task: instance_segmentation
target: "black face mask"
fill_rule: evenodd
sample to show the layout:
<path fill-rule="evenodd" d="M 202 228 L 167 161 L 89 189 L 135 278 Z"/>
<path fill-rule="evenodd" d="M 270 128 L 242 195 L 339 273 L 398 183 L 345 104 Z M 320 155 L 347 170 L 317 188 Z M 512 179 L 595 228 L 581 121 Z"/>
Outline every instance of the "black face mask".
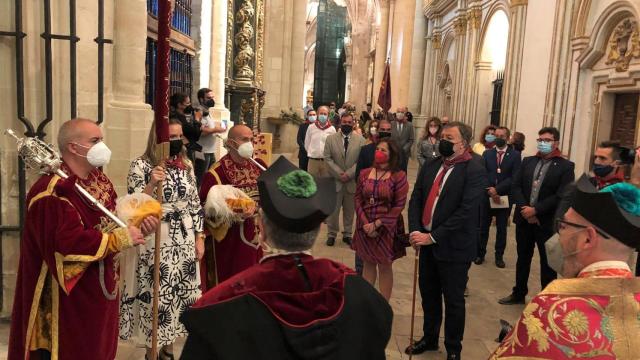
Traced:
<path fill-rule="evenodd" d="M 341 131 L 344 135 L 348 135 L 352 132 L 353 128 L 353 126 L 351 125 L 343 125 L 345 124 L 341 125 Z"/>
<path fill-rule="evenodd" d="M 506 140 L 502 138 L 496 138 L 495 143 L 495 145 L 499 148 L 503 148 L 506 144 Z"/>
<path fill-rule="evenodd" d="M 391 137 L 391 132 L 385 131 L 381 131 L 378 133 L 378 137 L 381 139 L 387 138 Z"/>
<path fill-rule="evenodd" d="M 454 154 L 454 144 L 446 139 L 441 139 L 443 140 L 440 140 L 438 148 L 439 148 L 439 152 L 443 157 L 447 158 Z"/>
<path fill-rule="evenodd" d="M 214 107 L 215 105 L 215 100 L 213 99 L 209 99 L 205 100 L 205 101 L 203 105 L 209 108 Z"/>
<path fill-rule="evenodd" d="M 173 139 L 175 140 L 170 140 L 170 156 L 175 156 L 179 154 L 180 154 L 181 151 L 183 146 L 183 143 L 181 139 Z"/>
<path fill-rule="evenodd" d="M 190 105 L 188 106 L 184 109 L 184 113 L 187 114 L 192 114 L 194 110 L 194 108 Z"/>
<path fill-rule="evenodd" d="M 614 171 L 614 167 L 611 165 L 606 165 L 594 164 L 593 166 L 593 170 L 594 174 L 598 177 L 603 178 L 610 174 Z"/>

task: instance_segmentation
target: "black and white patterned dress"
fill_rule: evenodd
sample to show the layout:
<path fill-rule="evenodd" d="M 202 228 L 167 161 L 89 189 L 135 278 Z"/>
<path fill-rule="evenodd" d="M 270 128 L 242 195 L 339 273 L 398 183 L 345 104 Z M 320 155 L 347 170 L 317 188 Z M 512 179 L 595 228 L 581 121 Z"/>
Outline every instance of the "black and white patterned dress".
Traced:
<path fill-rule="evenodd" d="M 166 172 L 166 179 L 163 184 L 163 217 L 161 225 L 161 243 L 158 341 L 160 346 L 172 344 L 176 338 L 186 336 L 187 332 L 179 320 L 180 315 L 187 309 L 201 296 L 199 266 L 196 259 L 195 248 L 195 232 L 203 232 L 203 213 L 198 195 L 195 177 L 191 167 L 185 170 L 175 167 L 167 167 Z M 123 255 L 123 276 L 120 307 L 120 336 L 123 340 L 132 339 L 151 348 L 154 247 L 154 237 L 150 236 L 145 244 L 132 249 Z M 138 158 L 132 162 L 128 176 L 128 193 L 142 192 L 149 181 L 153 167 L 146 159 Z"/>

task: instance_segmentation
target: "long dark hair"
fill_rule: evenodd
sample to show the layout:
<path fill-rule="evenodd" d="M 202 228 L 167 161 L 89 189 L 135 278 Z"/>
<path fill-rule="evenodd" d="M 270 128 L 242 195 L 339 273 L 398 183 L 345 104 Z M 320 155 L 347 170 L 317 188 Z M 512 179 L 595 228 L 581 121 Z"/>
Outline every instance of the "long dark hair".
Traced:
<path fill-rule="evenodd" d="M 421 140 L 425 140 L 429 138 L 430 136 L 429 127 L 433 124 L 437 126 L 438 128 L 437 132 L 432 136 L 439 141 L 441 133 L 443 127 L 441 121 L 438 117 L 431 117 L 427 123 L 425 127 L 423 135 Z"/>
<path fill-rule="evenodd" d="M 525 136 L 523 133 L 519 132 L 514 132 L 511 139 L 512 141 L 511 143 L 512 147 L 520 152 L 524 151 L 525 145 Z"/>
<path fill-rule="evenodd" d="M 493 125 L 487 125 L 483 130 L 481 134 L 480 141 L 483 145 L 486 144 L 485 137 L 489 131 L 493 130 L 495 134 L 496 127 Z"/>
<path fill-rule="evenodd" d="M 396 141 L 389 138 L 383 138 L 378 141 L 376 147 L 383 143 L 387 143 L 389 150 L 389 161 L 388 170 L 392 172 L 396 172 L 401 170 L 400 164 L 401 160 L 400 158 L 401 154 L 400 152 L 400 148 Z"/>
<path fill-rule="evenodd" d="M 172 94 L 170 98 L 170 105 L 173 109 L 177 109 L 179 104 L 183 103 L 188 97 L 188 95 L 184 93 L 178 92 L 173 94 Z"/>

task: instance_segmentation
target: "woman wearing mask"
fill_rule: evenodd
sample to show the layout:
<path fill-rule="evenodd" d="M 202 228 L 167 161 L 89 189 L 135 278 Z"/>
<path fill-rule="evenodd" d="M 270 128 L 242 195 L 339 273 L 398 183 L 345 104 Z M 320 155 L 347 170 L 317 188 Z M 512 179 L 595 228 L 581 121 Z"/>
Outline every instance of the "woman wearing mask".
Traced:
<path fill-rule="evenodd" d="M 200 121 L 202 114 L 193 110 L 189 96 L 183 93 L 173 93 L 170 98 L 170 117 L 179 120 L 181 125 L 184 136 L 189 142 L 187 146 L 187 154 L 192 163 L 195 161 L 195 153 L 202 150 L 202 146 L 198 145 L 202 131 L 202 125 Z"/>
<path fill-rule="evenodd" d="M 477 154 L 481 156 L 484 152 L 486 150 L 492 149 L 495 145 L 496 138 L 495 133 L 496 127 L 492 125 L 488 125 L 483 131 L 481 135 L 481 140 L 473 146 L 472 151 Z"/>
<path fill-rule="evenodd" d="M 299 127 L 297 135 L 297 143 L 299 147 L 298 157 L 299 161 L 299 168 L 307 172 L 309 159 L 304 144 L 306 133 L 309 127 L 309 125 L 314 123 L 317 119 L 317 115 L 315 110 L 312 108 L 305 113 L 306 121 L 302 124 Z"/>
<path fill-rule="evenodd" d="M 404 226 L 401 212 L 405 206 L 408 190 L 408 184 L 405 172 L 401 170 L 400 149 L 394 141 L 385 138 L 379 140 L 375 154 L 374 166 L 360 172 L 355 195 L 356 225 L 352 246 L 358 257 L 364 261 L 363 277 L 374 286 L 379 275 L 379 290 L 388 301 L 391 295 L 393 284 L 392 262 L 406 254 L 404 247 L 394 246 L 396 235 L 404 233 Z"/>
<path fill-rule="evenodd" d="M 154 151 L 156 145 L 155 126 L 151 128 L 146 151 L 143 155 L 132 162 L 127 180 L 129 193 L 145 193 L 154 197 L 158 183 L 162 182 L 163 190 L 160 252 L 161 256 L 159 307 L 158 342 L 161 347 L 160 359 L 173 359 L 173 344 L 177 337 L 187 336 L 187 331 L 178 319 L 201 295 L 200 279 L 197 263 L 204 253 L 203 214 L 198 195 L 192 164 L 186 157 L 180 120 L 171 118 L 169 124 L 170 146 L 170 157 L 161 165 L 153 166 L 160 162 Z M 137 264 L 128 261 L 123 275 L 124 283 L 120 306 L 120 338 L 125 339 L 134 339 L 147 347 L 146 359 L 151 357 L 151 341 L 154 261 L 155 241 L 149 241 L 137 248 L 138 256 L 129 257 L 137 260 Z"/>
<path fill-rule="evenodd" d="M 378 138 L 378 132 L 379 124 L 377 120 L 372 120 L 368 129 L 367 140 L 366 144 L 376 143 Z"/>
<path fill-rule="evenodd" d="M 525 136 L 523 133 L 519 132 L 514 132 L 509 142 L 512 147 L 523 155 L 523 152 L 525 148 Z"/>
<path fill-rule="evenodd" d="M 442 127 L 441 120 L 437 117 L 431 117 L 418 146 L 418 152 L 417 157 L 420 169 L 424 163 L 440 156 L 439 150 L 438 150 L 440 135 Z"/>

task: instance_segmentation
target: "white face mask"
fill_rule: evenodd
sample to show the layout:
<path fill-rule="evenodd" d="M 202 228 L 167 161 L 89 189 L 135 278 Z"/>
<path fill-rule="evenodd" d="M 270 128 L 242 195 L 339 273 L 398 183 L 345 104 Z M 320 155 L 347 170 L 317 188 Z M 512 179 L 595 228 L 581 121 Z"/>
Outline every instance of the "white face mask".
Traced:
<path fill-rule="evenodd" d="M 403 120 L 405 116 L 406 115 L 402 112 L 397 112 L 396 114 L 396 118 L 399 120 Z"/>
<path fill-rule="evenodd" d="M 560 275 L 566 278 L 576 277 L 577 273 L 572 274 L 565 274 L 565 267 L 566 259 L 574 256 L 581 252 L 577 250 L 572 252 L 568 254 L 565 254 L 560 241 L 560 236 L 557 232 L 545 242 L 545 247 L 547 258 L 547 262 L 550 267 Z"/>
<path fill-rule="evenodd" d="M 90 147 L 85 146 L 77 143 L 73 143 L 79 146 L 85 148 L 89 148 L 86 156 L 78 154 L 80 156 L 85 157 L 90 164 L 95 167 L 101 167 L 106 165 L 109 163 L 111 155 L 111 151 L 104 142 L 101 141 Z"/>
<path fill-rule="evenodd" d="M 370 128 L 370 134 L 374 136 L 377 135 L 377 129 L 375 127 L 371 127 L 373 128 Z"/>
<path fill-rule="evenodd" d="M 248 159 L 252 159 L 254 150 L 252 142 L 246 142 L 242 144 L 236 149 L 236 150 L 239 155 L 243 158 Z"/>

